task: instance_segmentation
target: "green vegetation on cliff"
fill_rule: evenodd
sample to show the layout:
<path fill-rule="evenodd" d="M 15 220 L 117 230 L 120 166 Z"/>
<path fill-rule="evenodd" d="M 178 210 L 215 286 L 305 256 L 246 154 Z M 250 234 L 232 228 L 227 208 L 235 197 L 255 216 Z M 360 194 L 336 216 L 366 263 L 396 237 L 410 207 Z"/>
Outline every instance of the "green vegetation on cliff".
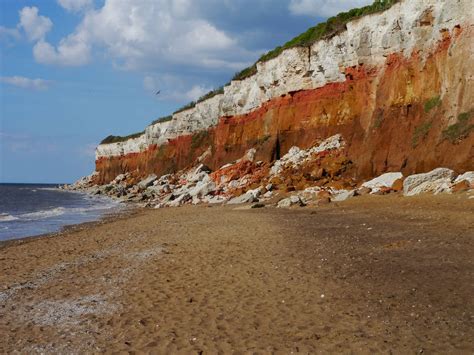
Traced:
<path fill-rule="evenodd" d="M 121 142 L 140 137 L 143 133 L 144 135 L 144 131 L 140 132 L 139 132 L 126 136 L 116 136 L 110 135 L 108 136 L 99 143 L 101 144 L 108 144 Z"/>
<path fill-rule="evenodd" d="M 352 20 L 368 15 L 383 11 L 388 9 L 401 0 L 375 0 L 373 4 L 360 8 L 356 8 L 349 11 L 340 13 L 335 16 L 330 18 L 325 22 L 320 23 L 303 33 L 287 42 L 282 46 L 277 47 L 274 49 L 261 56 L 257 62 L 264 62 L 274 58 L 281 54 L 284 50 L 295 47 L 308 47 L 316 42 L 333 36 L 345 30 L 346 28 L 346 24 Z M 236 73 L 232 80 L 242 80 L 253 75 L 257 72 L 256 63 L 250 67 L 244 69 L 240 72 Z"/>
<path fill-rule="evenodd" d="M 454 143 L 468 137 L 470 133 L 474 131 L 474 124 L 469 122 L 474 118 L 474 109 L 467 112 L 461 113 L 458 117 L 457 122 L 447 127 L 443 132 L 443 138 L 448 140 L 452 143 Z"/>

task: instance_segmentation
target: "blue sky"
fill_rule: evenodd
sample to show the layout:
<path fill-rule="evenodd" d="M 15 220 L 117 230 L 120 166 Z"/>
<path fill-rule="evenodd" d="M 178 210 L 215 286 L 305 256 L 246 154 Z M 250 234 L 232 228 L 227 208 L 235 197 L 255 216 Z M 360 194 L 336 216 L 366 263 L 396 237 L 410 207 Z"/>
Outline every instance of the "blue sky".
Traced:
<path fill-rule="evenodd" d="M 288 40 L 324 19 L 341 11 L 368 4 L 370 0 L 120 0 L 1 0 L 0 6 L 0 182 L 71 182 L 94 171 L 94 149 L 98 142 L 109 134 L 124 135 L 139 131 L 156 118 L 170 114 L 178 107 L 227 82 L 233 74 L 254 61 L 263 53 Z M 158 97 L 153 94 L 158 89 L 162 91 Z"/>

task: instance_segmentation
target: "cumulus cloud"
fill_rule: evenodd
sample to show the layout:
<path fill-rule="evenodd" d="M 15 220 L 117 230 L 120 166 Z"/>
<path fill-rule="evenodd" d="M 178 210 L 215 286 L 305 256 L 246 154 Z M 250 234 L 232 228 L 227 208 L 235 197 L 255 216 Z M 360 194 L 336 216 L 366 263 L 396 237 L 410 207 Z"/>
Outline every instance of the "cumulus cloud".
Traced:
<path fill-rule="evenodd" d="M 93 0 L 57 0 L 57 3 L 62 7 L 68 11 L 73 12 L 78 12 L 91 8 L 93 5 Z"/>
<path fill-rule="evenodd" d="M 248 63 L 248 57 L 253 57 L 254 53 L 242 49 L 234 38 L 208 21 L 193 10 L 196 6 L 195 2 L 188 0 L 136 0 L 132 1 L 114 0 L 106 0 L 101 8 L 86 11 L 82 20 L 73 33 L 63 39 L 55 46 L 43 40 L 36 45 L 34 51 L 37 61 L 44 64 L 81 65 L 87 63 L 90 58 L 92 48 L 105 51 L 117 67 L 128 69 L 165 69 L 170 66 L 184 65 L 201 68 L 216 68 L 237 70 Z M 72 53 L 78 59 L 73 59 Z"/>
<path fill-rule="evenodd" d="M 50 31 L 53 25 L 52 21 L 48 18 L 44 16 L 39 15 L 39 11 L 37 7 L 25 7 L 19 13 L 20 17 L 20 21 L 18 27 L 23 28 L 27 36 L 30 41 L 36 41 L 41 40 L 45 37 L 46 33 Z"/>
<path fill-rule="evenodd" d="M 12 76 L 10 77 L 0 77 L 0 81 L 10 85 L 26 89 L 39 90 L 46 90 L 51 85 L 51 81 L 37 78 L 38 79 L 33 79 L 21 76 Z"/>
<path fill-rule="evenodd" d="M 37 62 L 43 64 L 49 64 L 65 66 L 80 66 L 88 63 L 91 55 L 91 47 L 87 40 L 85 40 L 78 34 L 73 34 L 61 40 L 57 48 L 54 47 L 49 43 L 43 40 L 37 42 L 33 48 L 33 54 Z"/>
<path fill-rule="evenodd" d="M 353 8 L 365 6 L 371 4 L 374 0 L 347 0 L 343 1 L 339 0 L 291 0 L 289 5 L 289 9 L 292 14 L 297 15 L 302 15 L 322 17 L 326 17 L 333 16 L 341 12 L 349 10 Z"/>

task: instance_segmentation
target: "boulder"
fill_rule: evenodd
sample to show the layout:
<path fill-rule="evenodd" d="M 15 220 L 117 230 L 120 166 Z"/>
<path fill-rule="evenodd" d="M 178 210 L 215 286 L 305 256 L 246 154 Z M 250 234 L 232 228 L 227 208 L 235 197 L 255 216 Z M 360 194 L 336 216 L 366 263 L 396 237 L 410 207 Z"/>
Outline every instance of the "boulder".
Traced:
<path fill-rule="evenodd" d="M 331 201 L 336 202 L 341 202 L 346 200 L 350 198 L 355 196 L 355 190 L 334 190 L 332 194 Z"/>
<path fill-rule="evenodd" d="M 140 190 L 144 190 L 148 187 L 153 185 L 154 181 L 155 181 L 159 178 L 154 174 L 151 174 L 146 178 L 139 182 L 137 185 Z"/>
<path fill-rule="evenodd" d="M 404 196 L 412 196 L 424 193 L 432 193 L 437 194 L 443 192 L 450 192 L 451 188 L 450 187 L 455 175 L 453 170 L 445 168 L 438 168 L 426 173 L 418 174 L 409 176 L 404 180 L 403 187 Z"/>
<path fill-rule="evenodd" d="M 253 194 L 249 192 L 248 192 L 244 194 L 233 198 L 228 201 L 227 204 L 240 204 L 247 203 L 258 202 L 258 198 Z"/>
<path fill-rule="evenodd" d="M 277 205 L 278 208 L 288 208 L 294 206 L 298 206 L 303 207 L 307 204 L 299 197 L 300 196 L 294 195 L 287 198 L 280 200 Z"/>
<path fill-rule="evenodd" d="M 468 180 L 462 180 L 458 182 L 454 182 L 451 188 L 451 189 L 453 193 L 462 192 L 470 190 L 471 186 Z"/>
<path fill-rule="evenodd" d="M 216 185 L 213 181 L 210 181 L 206 182 L 201 182 L 196 185 L 196 186 L 189 190 L 189 194 L 193 197 L 202 197 L 207 195 L 216 190 Z"/>
<path fill-rule="evenodd" d="M 370 188 L 372 193 L 378 192 L 381 188 L 391 188 L 395 182 L 399 179 L 403 178 L 403 174 L 400 172 L 389 172 L 391 173 L 387 173 L 380 175 L 380 176 L 373 179 L 362 184 L 361 188 Z"/>
<path fill-rule="evenodd" d="M 246 152 L 244 157 L 243 159 L 247 161 L 253 162 L 255 160 L 256 150 L 255 148 L 251 148 Z"/>
<path fill-rule="evenodd" d="M 474 187 L 474 171 L 468 171 L 463 174 L 459 175 L 454 181 L 454 184 L 456 184 L 463 181 L 467 181 L 470 186 L 470 187 Z"/>
<path fill-rule="evenodd" d="M 173 200 L 168 203 L 168 206 L 172 207 L 176 207 L 180 206 L 188 201 L 192 199 L 192 198 L 189 193 L 185 193 L 178 196 Z"/>

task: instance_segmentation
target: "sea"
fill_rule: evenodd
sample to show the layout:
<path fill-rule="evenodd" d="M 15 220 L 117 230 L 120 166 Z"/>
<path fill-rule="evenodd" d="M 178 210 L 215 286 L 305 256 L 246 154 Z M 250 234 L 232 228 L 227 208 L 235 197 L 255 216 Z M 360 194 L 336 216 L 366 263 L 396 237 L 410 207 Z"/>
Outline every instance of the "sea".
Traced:
<path fill-rule="evenodd" d="M 73 192 L 58 189 L 58 185 L 40 184 L 0 184 L 0 241 L 4 241 L 56 232 L 61 230 L 65 226 L 98 220 L 104 216 L 119 212 L 123 208 L 121 204 L 107 197 L 89 195 L 79 192 Z"/>

